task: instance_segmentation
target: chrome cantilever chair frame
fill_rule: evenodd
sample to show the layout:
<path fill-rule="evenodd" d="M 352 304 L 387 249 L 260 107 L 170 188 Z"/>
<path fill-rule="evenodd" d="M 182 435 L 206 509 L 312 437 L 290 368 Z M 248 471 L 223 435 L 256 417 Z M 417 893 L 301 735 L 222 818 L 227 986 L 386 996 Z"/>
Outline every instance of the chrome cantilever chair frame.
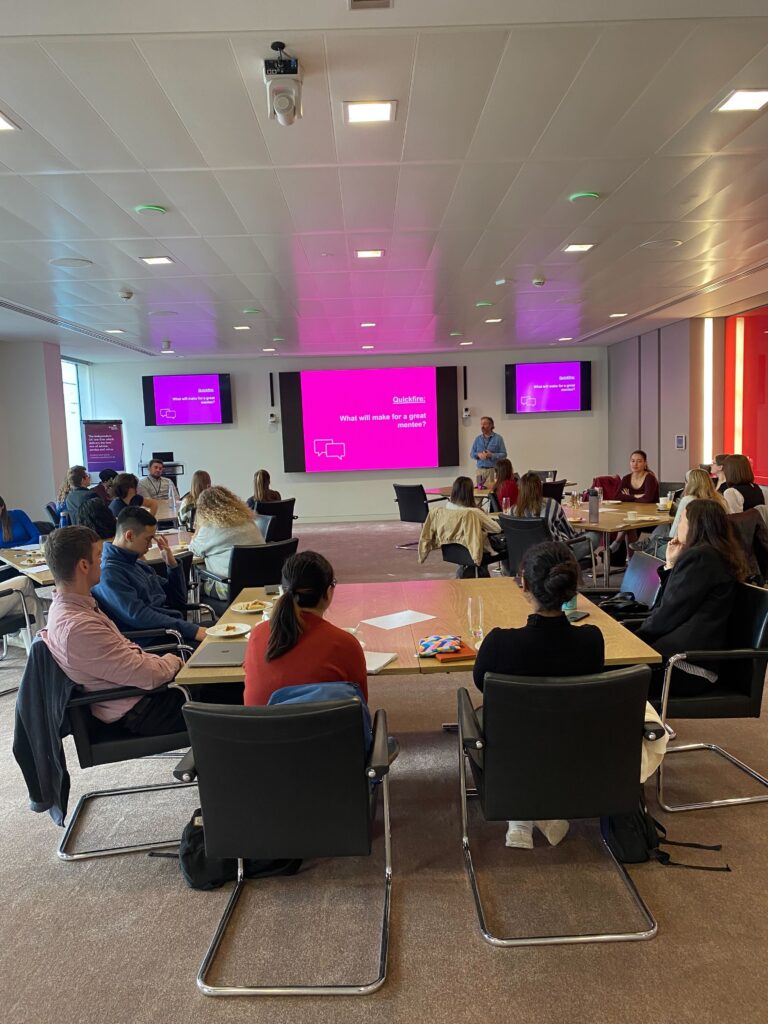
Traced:
<path fill-rule="evenodd" d="M 120 854 L 178 847 L 180 838 L 113 847 L 105 847 L 76 852 L 70 852 L 70 843 L 80 818 L 87 804 L 98 798 L 152 792 L 196 786 L 196 782 L 175 782 L 141 786 L 112 788 L 89 791 L 81 795 L 76 804 L 57 850 L 57 855 L 61 860 L 70 861 L 83 860 Z M 192 652 L 192 648 L 184 644 L 181 634 L 172 629 L 132 631 L 131 637 L 152 635 L 166 633 L 175 637 L 175 644 L 156 645 L 146 649 L 158 654 L 176 649 L 182 661 L 186 661 L 186 655 Z M 162 751 L 144 756 L 152 758 L 178 758 L 178 751 Z M 189 692 L 182 687 L 178 687 L 185 695 L 189 700 Z M 143 690 L 136 693 L 145 696 L 149 691 Z"/>
<path fill-rule="evenodd" d="M 7 596 L 14 594 L 20 598 L 25 623 L 24 627 L 27 631 L 31 638 L 31 621 L 24 596 L 20 591 L 13 590 L 7 591 L 2 591 L 2 583 L 0 583 L 0 592 Z M 0 655 L 0 661 L 4 661 L 8 655 L 8 647 L 7 634 L 2 634 L 2 655 Z M 0 697 L 8 695 L 17 692 L 19 687 L 17 685 L 0 691 Z"/>
<path fill-rule="evenodd" d="M 384 867 L 384 892 L 377 974 L 372 980 L 361 983 L 326 985 L 212 985 L 208 979 L 228 925 L 247 883 L 244 868 L 244 859 L 237 858 L 237 877 L 235 885 L 197 974 L 196 984 L 205 995 L 216 997 L 245 996 L 335 996 L 368 995 L 378 990 L 386 981 L 391 911 L 392 867 L 389 778 L 390 767 L 399 752 L 390 748 L 387 733 L 386 713 L 380 708 L 374 717 L 372 742 L 364 770 L 369 784 L 380 782 L 383 797 Z M 174 772 L 176 778 L 187 781 L 196 777 L 193 746 Z M 194 742 L 194 733 L 190 728 L 190 736 Z M 204 797 L 201 801 L 205 813 Z"/>
<path fill-rule="evenodd" d="M 657 934 L 658 928 L 657 922 L 642 898 L 623 864 L 619 862 L 610 849 L 603 834 L 601 839 L 611 861 L 617 870 L 634 904 L 646 923 L 646 927 L 638 931 L 581 933 L 538 936 L 500 937 L 490 931 L 485 914 L 471 852 L 468 822 L 468 796 L 478 796 L 476 789 L 467 785 L 467 773 L 470 754 L 465 744 L 464 726 L 467 718 L 462 711 L 462 692 L 475 720 L 475 714 L 465 690 L 459 690 L 459 717 L 458 732 L 462 846 L 464 861 L 473 895 L 480 930 L 485 941 L 498 947 L 537 946 L 635 941 L 650 940 Z M 478 726 L 476 734 L 469 739 L 469 747 L 482 751 L 484 743 Z"/>
<path fill-rule="evenodd" d="M 199 989 L 207 996 L 308 996 L 331 995 L 368 995 L 378 990 L 385 983 L 388 954 L 391 904 L 392 870 L 389 782 L 388 774 L 382 778 L 385 854 L 385 878 L 384 901 L 377 976 L 369 982 L 359 984 L 337 985 L 293 985 L 279 986 L 225 985 L 219 986 L 208 984 L 207 977 L 211 969 L 228 924 L 247 882 L 244 873 L 244 860 L 239 858 L 237 881 L 197 974 L 196 982 Z"/>
<path fill-rule="evenodd" d="M 732 806 L 768 801 L 768 792 L 746 797 L 736 797 L 678 804 L 669 804 L 664 793 L 664 760 L 657 770 L 657 797 L 660 805 L 666 812 L 676 812 Z M 727 761 L 762 786 L 768 789 L 768 779 L 716 743 L 698 743 L 668 745 L 665 756 L 694 751 L 710 751 Z M 670 692 L 672 675 L 676 666 L 679 668 L 688 663 L 686 653 L 671 656 L 665 670 L 661 704 L 661 718 L 666 728 L 667 710 Z M 761 656 L 761 652 L 757 650 L 745 649 L 741 651 L 715 652 L 710 660 L 721 660 L 730 656 L 735 659 Z M 706 660 L 705 654 L 697 651 L 696 662 Z M 762 661 L 768 662 L 768 650 L 762 653 Z"/>

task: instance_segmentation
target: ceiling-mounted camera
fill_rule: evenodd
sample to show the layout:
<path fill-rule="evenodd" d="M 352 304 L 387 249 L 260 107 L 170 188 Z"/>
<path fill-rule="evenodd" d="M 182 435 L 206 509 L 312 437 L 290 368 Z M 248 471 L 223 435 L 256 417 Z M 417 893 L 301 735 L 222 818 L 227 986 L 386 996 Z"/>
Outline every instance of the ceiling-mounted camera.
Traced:
<path fill-rule="evenodd" d="M 279 54 L 276 59 L 265 59 L 263 63 L 263 77 L 267 90 L 268 115 L 270 119 L 276 119 L 281 126 L 290 126 L 298 118 L 302 117 L 302 82 L 303 74 L 298 58 L 285 55 L 285 43 L 276 40 L 270 47 Z"/>

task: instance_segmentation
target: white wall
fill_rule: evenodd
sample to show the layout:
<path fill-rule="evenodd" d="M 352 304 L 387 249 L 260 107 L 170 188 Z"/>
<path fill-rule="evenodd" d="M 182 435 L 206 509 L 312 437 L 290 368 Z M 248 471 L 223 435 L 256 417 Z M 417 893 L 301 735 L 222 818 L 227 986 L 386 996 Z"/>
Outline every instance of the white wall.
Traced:
<path fill-rule="evenodd" d="M 145 456 L 153 450 L 170 450 L 186 466 L 186 475 L 179 483 L 185 489 L 195 469 L 206 468 L 215 480 L 244 496 L 250 493 L 253 473 L 263 466 L 271 471 L 273 486 L 285 496 L 297 497 L 297 512 L 304 521 L 321 521 L 398 518 L 391 482 L 423 482 L 427 487 L 448 484 L 460 471 L 453 469 L 328 474 L 286 474 L 283 470 L 281 425 L 269 427 L 269 372 L 274 372 L 276 403 L 279 399 L 277 373 L 304 369 L 431 364 L 459 366 L 458 408 L 469 405 L 473 413 L 470 422 L 460 421 L 461 471 L 473 476 L 475 468 L 468 455 L 483 413 L 493 416 L 516 470 L 557 467 L 559 474 L 586 486 L 606 463 L 608 451 L 608 423 L 605 349 L 580 349 L 577 358 L 593 361 L 593 412 L 547 416 L 507 416 L 504 412 L 504 364 L 515 361 L 552 361 L 574 357 L 573 350 L 526 351 L 368 359 L 176 360 L 165 363 L 157 359 L 145 363 L 101 364 L 92 367 L 94 418 L 120 417 L 124 422 L 127 468 L 135 472 L 143 440 Z M 218 427 L 144 427 L 141 375 L 162 373 L 229 372 L 233 377 L 234 425 Z M 463 400 L 461 365 L 468 366 L 468 401 Z"/>
<path fill-rule="evenodd" d="M 10 507 L 23 508 L 33 520 L 46 520 L 44 504 L 54 498 L 67 467 L 66 442 L 59 346 L 32 342 L 11 343 L 0 342 L 0 493 Z"/>

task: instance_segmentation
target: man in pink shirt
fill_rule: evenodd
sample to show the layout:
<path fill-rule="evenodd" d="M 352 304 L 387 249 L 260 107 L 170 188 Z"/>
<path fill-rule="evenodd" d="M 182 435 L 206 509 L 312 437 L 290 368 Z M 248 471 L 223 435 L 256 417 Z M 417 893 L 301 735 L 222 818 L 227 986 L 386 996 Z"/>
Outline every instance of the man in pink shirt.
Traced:
<path fill-rule="evenodd" d="M 160 656 L 146 652 L 122 635 L 116 625 L 99 609 L 90 589 L 99 582 L 102 542 L 95 532 L 86 527 L 74 526 L 55 530 L 48 537 L 45 548 L 46 557 L 55 580 L 56 590 L 46 627 L 40 634 L 58 665 L 70 679 L 88 691 L 102 690 L 114 686 L 129 686 L 152 690 L 162 686 L 174 678 L 183 662 L 171 653 Z M 162 735 L 186 730 L 181 708 L 185 698 L 179 690 L 166 690 L 151 697 L 119 699 L 92 705 L 93 716 L 106 723 L 118 721 L 136 735 Z"/>

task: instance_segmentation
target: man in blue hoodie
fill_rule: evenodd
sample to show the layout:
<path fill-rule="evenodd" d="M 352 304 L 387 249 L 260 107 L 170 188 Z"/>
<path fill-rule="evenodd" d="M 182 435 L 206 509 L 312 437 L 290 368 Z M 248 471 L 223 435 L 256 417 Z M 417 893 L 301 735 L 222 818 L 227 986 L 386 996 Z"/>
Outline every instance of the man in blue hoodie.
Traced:
<path fill-rule="evenodd" d="M 122 631 L 146 629 L 176 629 L 187 642 L 201 641 L 206 635 L 206 629 L 186 620 L 184 614 L 173 606 L 183 607 L 187 601 L 187 587 L 183 568 L 178 564 L 166 539 L 156 535 L 157 519 L 144 508 L 128 506 L 117 517 L 116 535 L 113 543 L 105 542 L 103 548 L 100 582 L 91 591 L 101 607 Z M 142 559 L 154 543 L 158 545 L 167 569 L 167 576 L 164 580 Z"/>

